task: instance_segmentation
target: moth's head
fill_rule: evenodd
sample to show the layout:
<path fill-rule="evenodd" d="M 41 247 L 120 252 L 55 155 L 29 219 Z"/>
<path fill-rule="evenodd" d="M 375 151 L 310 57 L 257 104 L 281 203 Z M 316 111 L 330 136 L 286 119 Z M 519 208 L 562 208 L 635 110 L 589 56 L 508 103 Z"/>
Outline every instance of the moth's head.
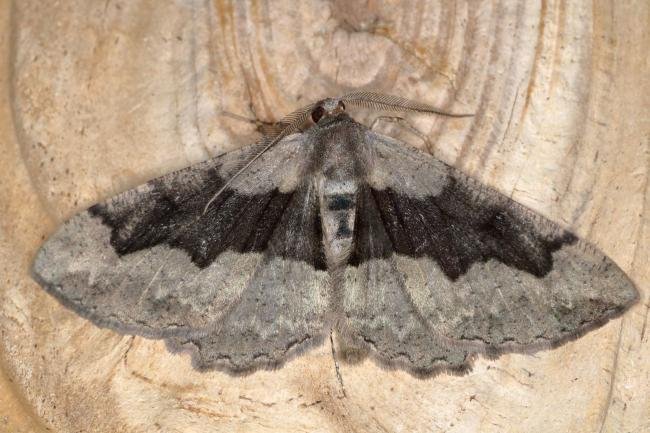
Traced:
<path fill-rule="evenodd" d="M 311 118 L 315 124 L 323 124 L 328 122 L 328 121 L 337 117 L 342 113 L 344 113 L 346 108 L 344 103 L 340 99 L 328 98 L 319 102 L 311 111 Z"/>

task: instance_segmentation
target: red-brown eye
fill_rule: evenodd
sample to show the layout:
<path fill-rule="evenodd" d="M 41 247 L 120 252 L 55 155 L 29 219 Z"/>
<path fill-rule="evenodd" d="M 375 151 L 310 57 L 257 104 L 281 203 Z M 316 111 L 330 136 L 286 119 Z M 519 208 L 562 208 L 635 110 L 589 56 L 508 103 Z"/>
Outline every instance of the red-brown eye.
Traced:
<path fill-rule="evenodd" d="M 338 104 L 339 108 L 344 111 L 345 111 L 346 108 L 344 103 L 342 102 L 344 101 L 339 101 Z"/>
<path fill-rule="evenodd" d="M 313 110 L 311 114 L 312 119 L 316 124 L 321 119 L 325 112 L 324 108 L 322 106 L 318 106 Z"/>

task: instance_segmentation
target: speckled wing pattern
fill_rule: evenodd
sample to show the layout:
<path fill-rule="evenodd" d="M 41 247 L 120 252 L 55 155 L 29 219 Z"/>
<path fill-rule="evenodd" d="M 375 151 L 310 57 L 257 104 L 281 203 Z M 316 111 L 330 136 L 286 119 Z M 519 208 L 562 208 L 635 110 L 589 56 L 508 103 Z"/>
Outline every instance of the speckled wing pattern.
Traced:
<path fill-rule="evenodd" d="M 623 312 L 639 298 L 635 287 L 619 267 L 594 247 L 552 222 L 438 160 L 386 137 L 368 131 L 362 152 L 370 169 L 359 200 L 354 249 L 346 273 L 344 293 L 345 328 L 342 346 L 358 357 L 370 355 L 383 364 L 405 368 L 417 375 L 427 375 L 440 370 L 466 371 L 476 354 L 497 355 L 504 352 L 529 352 L 552 347 L 579 336 Z"/>
<path fill-rule="evenodd" d="M 288 117 L 289 128 L 273 146 L 250 146 L 161 177 L 94 206 L 67 221 L 39 250 L 32 271 L 42 286 L 65 305 L 96 324 L 120 332 L 165 339 L 171 350 L 190 349 L 195 367 L 241 373 L 278 366 L 335 333 L 338 357 L 349 361 L 372 357 L 382 364 L 425 376 L 443 370 L 466 371 L 477 354 L 497 355 L 509 351 L 533 351 L 558 345 L 618 316 L 639 298 L 635 287 L 618 266 L 592 246 L 560 227 L 429 155 L 368 129 L 342 112 L 342 100 L 323 100 Z M 401 97 L 388 100 L 365 93 L 353 96 L 379 104 L 403 104 Z M 299 133 L 297 126 L 314 106 L 313 125 Z M 413 105 L 412 110 L 430 110 L 428 105 Z"/>
<path fill-rule="evenodd" d="M 252 148 L 236 151 L 161 177 L 95 206 L 67 221 L 40 250 L 34 263 L 34 274 L 44 287 L 65 305 L 97 324 L 121 332 L 166 339 L 174 349 L 205 347 L 194 351 L 193 361 L 197 368 L 217 368 L 235 372 L 246 372 L 255 367 L 278 365 L 303 349 L 321 341 L 329 293 L 320 237 L 316 196 L 300 161 L 306 161 L 310 145 L 294 135 L 286 139 L 253 165 L 246 176 L 241 176 L 205 210 L 207 202 L 242 161 L 249 159 Z"/>

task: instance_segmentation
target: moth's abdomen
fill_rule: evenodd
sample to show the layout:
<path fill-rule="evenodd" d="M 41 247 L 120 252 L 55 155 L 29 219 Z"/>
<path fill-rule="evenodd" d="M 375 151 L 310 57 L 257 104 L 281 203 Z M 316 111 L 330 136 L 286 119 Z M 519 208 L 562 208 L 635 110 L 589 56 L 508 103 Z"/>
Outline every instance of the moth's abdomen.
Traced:
<path fill-rule="evenodd" d="M 329 269 L 334 269 L 346 263 L 352 250 L 358 186 L 356 182 L 351 180 L 342 181 L 327 179 L 322 179 L 319 190 L 323 239 Z"/>

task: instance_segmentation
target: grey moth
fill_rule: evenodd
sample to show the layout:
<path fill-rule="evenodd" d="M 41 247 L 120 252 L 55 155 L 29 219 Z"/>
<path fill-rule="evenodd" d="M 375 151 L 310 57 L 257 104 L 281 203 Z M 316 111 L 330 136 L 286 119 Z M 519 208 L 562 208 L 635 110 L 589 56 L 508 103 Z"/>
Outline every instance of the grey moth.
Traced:
<path fill-rule="evenodd" d="M 529 352 L 557 346 L 615 318 L 636 302 L 639 294 L 626 274 L 602 252 L 564 228 L 429 155 L 356 122 L 346 111 L 350 107 L 442 114 L 433 107 L 397 97 L 368 92 L 359 92 L 310 104 L 279 121 L 276 130 L 260 142 L 152 180 L 94 206 L 70 219 L 40 248 L 33 266 L 33 274 L 49 294 L 96 325 L 124 333 L 165 340 L 172 350 L 191 350 L 194 367 L 240 373 L 277 367 L 335 334 L 338 358 L 355 362 L 370 356 L 384 366 L 400 368 L 423 377 L 440 371 L 465 372 L 477 354 L 493 356 L 506 352 Z"/>

